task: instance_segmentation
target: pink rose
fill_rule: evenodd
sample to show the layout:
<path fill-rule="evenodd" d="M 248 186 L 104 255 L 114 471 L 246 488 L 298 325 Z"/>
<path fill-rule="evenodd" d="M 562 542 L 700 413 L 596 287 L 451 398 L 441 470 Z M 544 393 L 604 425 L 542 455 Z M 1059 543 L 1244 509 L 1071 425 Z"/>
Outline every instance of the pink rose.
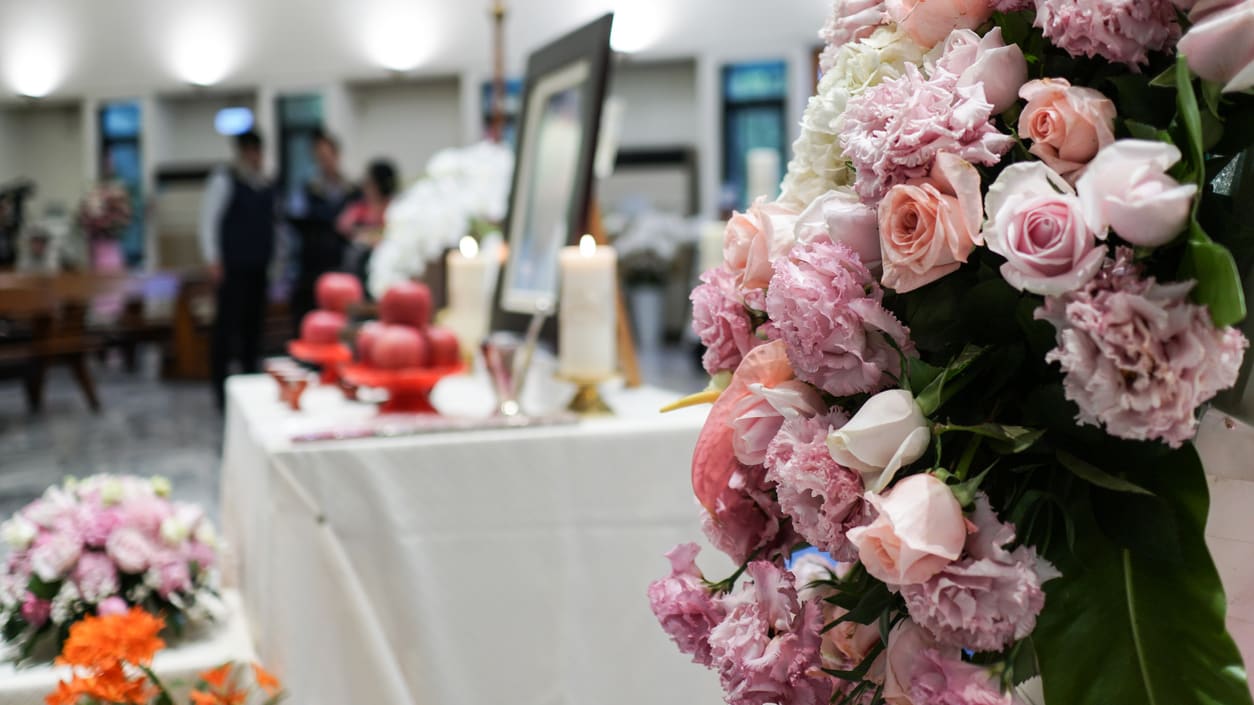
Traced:
<path fill-rule="evenodd" d="M 121 572 L 131 574 L 143 573 L 149 566 L 154 550 L 150 542 L 139 530 L 129 527 L 124 527 L 114 532 L 108 539 L 106 543 L 106 551 L 108 555 L 116 564 Z"/>
<path fill-rule="evenodd" d="M 894 186 L 879 206 L 880 237 L 884 271 L 882 281 L 885 286 L 901 293 L 909 292 L 939 279 L 957 270 L 982 239 L 980 235 L 981 215 L 980 176 L 971 164 L 949 153 L 941 153 L 937 158 L 929 177 Z"/>
<path fill-rule="evenodd" d="M 884 688 L 883 695 L 887 705 L 916 705 L 910 698 L 910 688 L 912 677 L 922 658 L 924 651 L 932 649 L 944 649 L 943 653 L 957 657 L 961 652 L 956 648 L 946 649 L 933 639 L 918 625 L 907 619 L 898 624 L 889 634 L 884 657 Z"/>
<path fill-rule="evenodd" d="M 1017 44 L 1006 45 L 1000 27 L 996 27 L 982 37 L 970 29 L 955 30 L 946 40 L 937 67 L 958 76 L 958 87 L 965 87 L 977 84 L 983 85 L 986 99 L 994 105 L 992 114 L 999 115 L 1017 102 L 1020 89 L 1028 79 L 1026 58 Z"/>
<path fill-rule="evenodd" d="M 1190 16 L 1194 23 L 1178 43 L 1178 51 L 1187 57 L 1190 68 L 1204 79 L 1224 84 L 1224 92 L 1239 92 L 1254 87 L 1254 0 L 1204 0 L 1195 6 Z"/>
<path fill-rule="evenodd" d="M 20 613 L 24 621 L 33 628 L 37 629 L 43 626 L 48 620 L 51 613 L 51 602 L 41 599 L 30 593 L 26 593 L 20 608 Z"/>
<path fill-rule="evenodd" d="M 825 440 L 829 454 L 840 465 L 863 474 L 863 478 L 872 491 L 878 492 L 890 483 L 897 471 L 921 458 L 930 445 L 931 435 L 928 421 L 911 393 L 902 389 L 891 389 L 879 393 L 868 399 L 849 421 L 831 432 Z"/>
<path fill-rule="evenodd" d="M 774 259 L 785 254 L 794 242 L 793 230 L 797 217 L 796 211 L 777 202 L 769 202 L 759 197 L 746 213 L 735 213 L 727 225 L 724 238 L 724 257 L 727 268 L 737 275 L 737 281 L 742 290 L 767 288 L 772 272 L 771 265 Z"/>
<path fill-rule="evenodd" d="M 1088 226 L 1103 236 L 1110 227 L 1126 241 L 1140 246 L 1153 247 L 1164 245 L 1176 238 L 1186 228 L 1197 187 L 1193 184 L 1182 185 L 1166 174 L 1167 170 L 1182 158 L 1179 149 L 1172 145 L 1156 141 L 1120 140 L 1102 150 L 1076 184 Z"/>
<path fill-rule="evenodd" d="M 1094 233 L 1085 222 L 1081 202 L 1065 179 L 1041 162 L 1022 162 L 1007 167 L 989 189 L 986 201 L 988 218 L 983 235 L 990 249 L 1008 260 L 1001 268 L 1002 277 L 1016 289 L 1042 295 L 1057 295 L 1076 290 L 1092 279 L 1101 268 L 1106 248 L 1098 246 Z"/>
<path fill-rule="evenodd" d="M 862 203 L 859 197 L 850 188 L 842 187 L 837 190 L 829 191 L 815 200 L 800 214 L 795 227 L 796 241 L 807 243 L 822 238 L 846 245 L 857 254 L 865 266 L 872 269 L 880 264 L 880 249 L 877 216 L 874 208 Z"/>
<path fill-rule="evenodd" d="M 800 381 L 789 380 L 770 387 L 757 382 L 748 386 L 748 393 L 736 405 L 731 423 L 733 431 L 732 439 L 733 449 L 738 460 L 745 465 L 758 465 L 766 462 L 767 448 L 787 418 L 812 417 L 825 408 L 825 403 L 813 387 Z"/>
<path fill-rule="evenodd" d="M 1073 87 L 1067 80 L 1059 78 L 1047 78 L 1029 82 L 1020 89 L 1020 96 L 1028 102 L 1018 122 L 1019 137 L 1034 141 L 1029 151 L 1063 176 L 1068 176 L 1080 170 L 1104 147 L 1115 141 L 1113 130 L 1116 111 L 1115 104 L 1099 92 L 1086 87 Z"/>
<path fill-rule="evenodd" d="M 878 512 L 876 519 L 868 526 L 849 530 L 848 537 L 858 550 L 860 560 L 870 574 L 891 586 L 911 585 L 925 582 L 959 557 L 966 540 L 966 523 L 961 506 L 947 485 L 930 474 L 919 474 L 902 479 L 883 496 L 868 492 L 867 499 Z"/>
<path fill-rule="evenodd" d="M 973 29 L 980 26 L 992 16 L 992 8 L 987 0 L 887 0 L 886 7 L 889 17 L 918 44 L 925 47 L 931 47 L 942 41 L 955 29 Z"/>
<path fill-rule="evenodd" d="M 129 612 L 129 607 L 125 600 L 120 597 L 114 596 L 101 601 L 97 608 L 96 612 L 98 616 L 120 615 Z"/>

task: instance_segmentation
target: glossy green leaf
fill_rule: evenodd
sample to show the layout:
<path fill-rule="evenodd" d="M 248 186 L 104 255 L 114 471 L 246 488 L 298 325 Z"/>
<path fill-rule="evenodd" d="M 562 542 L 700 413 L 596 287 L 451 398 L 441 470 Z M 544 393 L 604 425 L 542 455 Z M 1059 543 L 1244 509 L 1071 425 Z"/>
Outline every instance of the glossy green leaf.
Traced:
<path fill-rule="evenodd" d="M 1059 451 L 1057 455 L 1059 461 L 1062 466 L 1085 481 L 1102 488 L 1118 492 L 1152 495 L 1150 491 L 1136 484 L 1106 472 L 1100 468 L 1065 451 Z"/>
<path fill-rule="evenodd" d="M 1046 702 L 1064 705 L 1253 705 L 1240 654 L 1225 628 L 1225 599 L 1219 576 L 1205 544 L 1204 532 L 1209 502 L 1204 470 L 1194 448 L 1188 446 L 1138 470 L 1137 477 L 1149 491 L 1161 498 L 1180 526 L 1181 564 L 1176 564 L 1121 549 L 1101 535 L 1093 515 L 1104 510 L 1086 497 L 1075 501 L 1071 511 L 1080 523 L 1074 552 L 1056 551 L 1050 557 L 1064 576 L 1046 584 L 1047 601 L 1033 636 L 1044 682 Z"/>
<path fill-rule="evenodd" d="M 986 352 L 984 348 L 968 345 L 942 372 L 917 395 L 917 402 L 925 415 L 931 416 L 947 401 L 967 384 L 974 379 L 974 376 L 962 374 Z"/>
<path fill-rule="evenodd" d="M 1195 222 L 1191 230 L 1180 272 L 1181 277 L 1196 280 L 1196 285 L 1192 291 L 1192 298 L 1196 302 L 1207 307 L 1216 326 L 1234 325 L 1245 319 L 1247 313 L 1243 287 L 1239 271 L 1231 252 L 1226 248 L 1212 240 Z"/>
<path fill-rule="evenodd" d="M 1042 429 L 1037 429 L 992 423 L 987 423 L 973 426 L 962 426 L 950 425 L 942 426 L 938 430 L 943 432 L 950 431 L 966 432 L 994 440 L 998 444 L 997 451 L 1007 454 L 1018 454 L 1030 449 L 1046 432 Z"/>
<path fill-rule="evenodd" d="M 1193 179 L 1200 188 L 1204 188 L 1205 162 L 1203 144 L 1203 130 L 1200 112 L 1188 64 L 1185 55 L 1178 55 L 1176 67 L 1177 101 L 1178 117 L 1186 132 L 1188 143 L 1185 152 Z"/>

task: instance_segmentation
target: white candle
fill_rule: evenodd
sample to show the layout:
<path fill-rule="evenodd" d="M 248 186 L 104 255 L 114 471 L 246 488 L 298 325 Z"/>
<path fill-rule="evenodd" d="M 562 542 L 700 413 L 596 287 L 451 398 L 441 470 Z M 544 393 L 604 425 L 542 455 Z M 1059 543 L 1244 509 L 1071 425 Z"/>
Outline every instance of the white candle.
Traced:
<path fill-rule="evenodd" d="M 698 249 L 698 260 L 701 273 L 710 269 L 720 267 L 724 262 L 724 247 L 726 223 L 720 220 L 713 220 L 702 223 Z"/>
<path fill-rule="evenodd" d="M 617 348 L 616 312 L 617 308 L 617 255 L 612 247 L 597 246 L 591 235 L 584 235 L 578 247 L 564 247 L 560 254 L 561 288 L 559 315 L 559 373 L 573 379 L 598 380 L 612 376 L 616 370 Z"/>
<path fill-rule="evenodd" d="M 780 178 L 780 156 L 777 150 L 770 148 L 755 148 L 747 151 L 746 160 L 747 199 L 750 204 L 758 197 L 765 196 L 768 201 L 773 200 L 777 197 Z"/>
<path fill-rule="evenodd" d="M 459 244 L 459 251 L 450 251 L 446 257 L 446 276 L 448 307 L 447 322 L 458 337 L 464 353 L 475 349 L 488 334 L 492 287 L 495 282 L 489 282 L 489 259 L 479 253 L 478 245 L 473 237 L 465 236 Z"/>

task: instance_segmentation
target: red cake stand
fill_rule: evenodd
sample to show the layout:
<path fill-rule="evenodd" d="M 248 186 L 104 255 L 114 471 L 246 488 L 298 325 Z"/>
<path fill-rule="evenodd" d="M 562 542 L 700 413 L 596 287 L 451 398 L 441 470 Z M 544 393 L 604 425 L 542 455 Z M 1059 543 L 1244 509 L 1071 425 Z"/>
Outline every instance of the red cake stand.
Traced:
<path fill-rule="evenodd" d="M 400 370 L 384 370 L 359 364 L 351 364 L 342 368 L 341 373 L 344 379 L 357 386 L 388 390 L 389 398 L 379 406 L 382 413 L 414 413 L 439 414 L 430 402 L 430 394 L 437 382 L 447 376 L 463 372 L 467 368 L 463 363 L 454 365 L 431 368 L 415 368 Z"/>
<path fill-rule="evenodd" d="M 320 369 L 320 383 L 328 385 L 337 384 L 340 376 L 340 367 L 344 364 L 352 361 L 352 353 L 349 347 L 341 343 L 311 343 L 300 340 L 293 340 L 288 342 L 288 352 L 293 358 L 310 364 L 317 365 Z"/>

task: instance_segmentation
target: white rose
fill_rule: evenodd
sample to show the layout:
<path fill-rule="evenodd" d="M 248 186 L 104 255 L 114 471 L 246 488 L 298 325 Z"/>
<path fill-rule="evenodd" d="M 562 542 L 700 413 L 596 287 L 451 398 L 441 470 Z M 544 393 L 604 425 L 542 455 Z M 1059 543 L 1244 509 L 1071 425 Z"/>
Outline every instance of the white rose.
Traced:
<path fill-rule="evenodd" d="M 870 398 L 844 426 L 829 435 L 827 442 L 832 458 L 841 465 L 863 473 L 868 487 L 877 493 L 888 485 L 894 475 L 900 468 L 917 460 L 925 453 L 930 443 L 930 431 L 927 419 L 911 394 L 905 390 L 895 389 L 882 392 Z"/>
<path fill-rule="evenodd" d="M 160 535 L 163 541 L 168 545 L 172 547 L 177 547 L 187 540 L 190 534 L 190 528 L 187 523 L 177 516 L 173 516 L 165 519 L 160 526 Z"/>
<path fill-rule="evenodd" d="M 38 527 L 33 523 L 18 514 L 0 526 L 0 534 L 7 545 L 15 551 L 22 551 L 29 547 L 38 533 Z"/>

